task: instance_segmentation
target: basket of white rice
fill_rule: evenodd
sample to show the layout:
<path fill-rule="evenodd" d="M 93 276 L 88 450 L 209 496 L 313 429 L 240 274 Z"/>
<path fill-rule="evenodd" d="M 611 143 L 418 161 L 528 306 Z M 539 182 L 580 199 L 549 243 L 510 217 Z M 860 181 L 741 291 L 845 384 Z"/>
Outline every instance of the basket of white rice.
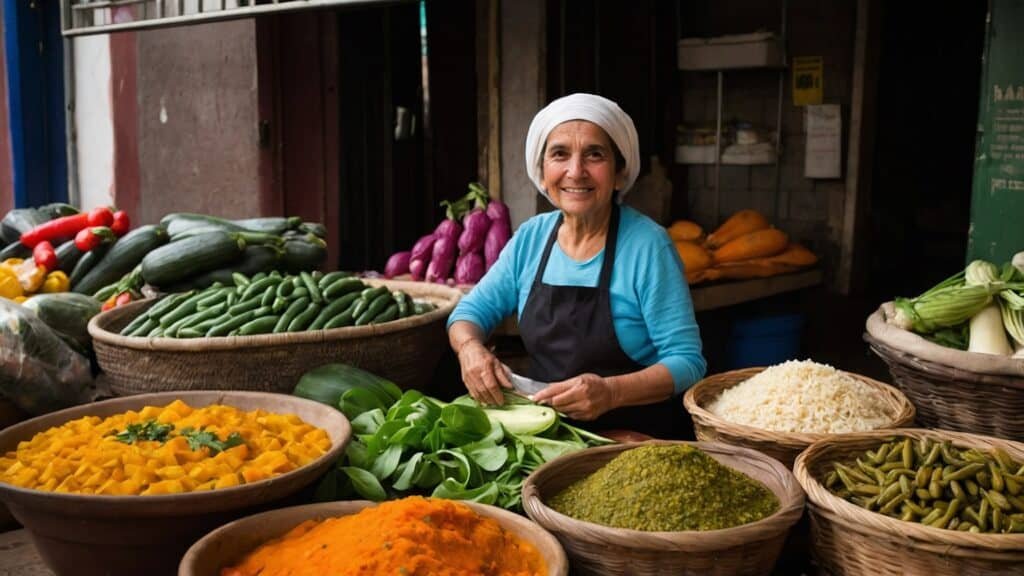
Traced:
<path fill-rule="evenodd" d="M 716 441 L 761 451 L 791 467 L 797 455 L 814 442 L 838 434 L 909 426 L 915 418 L 915 408 L 900 391 L 884 383 L 807 360 L 787 362 L 767 368 L 761 367 L 730 371 L 705 378 L 688 390 L 684 398 L 685 407 L 692 416 L 697 440 Z"/>

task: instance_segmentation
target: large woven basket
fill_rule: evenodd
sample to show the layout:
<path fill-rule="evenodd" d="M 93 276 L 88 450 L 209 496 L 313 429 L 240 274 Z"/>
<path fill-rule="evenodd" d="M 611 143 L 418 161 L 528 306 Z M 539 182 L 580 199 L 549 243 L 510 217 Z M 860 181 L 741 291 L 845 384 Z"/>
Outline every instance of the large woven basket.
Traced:
<path fill-rule="evenodd" d="M 911 574 L 936 575 L 1024 574 L 1024 534 L 975 534 L 924 526 L 918 523 L 906 522 L 864 509 L 832 494 L 822 485 L 821 480 L 831 470 L 830 463 L 835 460 L 849 460 L 895 435 L 917 439 L 948 440 L 958 447 L 973 447 L 985 450 L 1000 447 L 1017 461 L 1024 460 L 1024 444 L 964 433 L 917 429 L 902 429 L 842 435 L 815 443 L 796 459 L 794 473 L 807 494 L 812 530 L 813 552 L 817 565 L 830 573 L 845 576 L 875 576 Z"/>
<path fill-rule="evenodd" d="M 791 472 L 777 461 L 756 451 L 718 443 L 669 441 L 650 441 L 592 448 L 562 456 L 540 467 L 526 479 L 523 489 L 523 506 L 529 517 L 553 534 L 560 540 L 570 558 L 574 574 L 650 576 L 661 575 L 761 575 L 771 573 L 789 530 L 803 514 L 804 496 Z M 551 509 L 543 503 L 575 481 L 592 473 L 624 451 L 638 446 L 689 444 L 701 449 L 720 462 L 761 482 L 777 496 L 781 505 L 778 512 L 762 520 L 732 528 L 712 531 L 648 532 L 607 527 L 570 518 Z"/>
<path fill-rule="evenodd" d="M 394 290 L 402 290 L 415 299 L 435 303 L 439 308 L 428 313 L 381 324 L 294 333 L 188 339 L 129 337 L 118 335 L 120 330 L 152 304 L 151 300 L 131 304 L 99 314 L 88 325 L 100 367 L 107 374 L 113 394 L 124 395 L 172 390 L 245 390 L 290 393 L 303 373 L 315 367 L 332 362 L 347 363 L 389 379 L 403 388 L 422 389 L 428 384 L 447 343 L 444 323 L 461 295 L 459 290 L 436 284 L 366 279 L 368 285 L 385 285 Z"/>
<path fill-rule="evenodd" d="M 798 455 L 810 445 L 832 435 L 816 433 L 796 433 L 776 432 L 730 422 L 712 413 L 705 408 L 725 391 L 747 380 L 763 371 L 765 367 L 756 367 L 725 372 L 705 378 L 689 389 L 684 396 L 684 404 L 693 419 L 697 440 L 719 442 L 760 451 L 778 460 L 790 468 Z M 915 420 L 915 408 L 900 391 L 886 384 L 854 373 L 843 373 L 858 380 L 876 391 L 890 411 L 893 423 L 886 428 L 907 427 Z"/>
<path fill-rule="evenodd" d="M 925 427 L 959 431 L 1011 439 L 1024 439 L 1024 361 L 954 350 L 929 342 L 917 335 L 886 324 L 887 307 L 883 306 L 868 318 L 864 338 L 871 348 L 888 366 L 893 382 L 913 403 L 917 410 L 917 423 Z"/>

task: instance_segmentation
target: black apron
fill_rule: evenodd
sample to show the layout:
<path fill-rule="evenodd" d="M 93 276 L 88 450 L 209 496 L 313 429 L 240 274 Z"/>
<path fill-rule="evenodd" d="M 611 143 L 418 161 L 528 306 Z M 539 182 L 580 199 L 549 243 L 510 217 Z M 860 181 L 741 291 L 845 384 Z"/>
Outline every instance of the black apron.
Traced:
<path fill-rule="evenodd" d="M 609 287 L 615 258 L 620 214 L 618 204 L 613 205 L 598 287 L 558 286 L 543 284 L 542 278 L 564 217 L 559 216 L 546 245 L 519 323 L 521 336 L 531 359 L 530 377 L 541 382 L 561 381 L 587 372 L 607 377 L 639 371 L 646 367 L 633 360 L 622 350 L 614 330 Z M 671 397 L 664 401 L 648 405 L 624 407 L 609 411 L 594 421 L 573 423 L 595 432 L 616 429 L 636 431 L 662 438 L 675 437 L 673 421 L 681 419 L 682 404 Z"/>

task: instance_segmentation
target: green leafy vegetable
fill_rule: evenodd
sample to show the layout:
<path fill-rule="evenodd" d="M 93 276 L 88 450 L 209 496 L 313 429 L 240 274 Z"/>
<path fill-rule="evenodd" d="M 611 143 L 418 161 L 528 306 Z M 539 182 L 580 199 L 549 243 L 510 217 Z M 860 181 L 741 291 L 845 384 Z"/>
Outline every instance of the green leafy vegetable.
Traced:
<path fill-rule="evenodd" d="M 154 418 L 141 424 L 135 423 L 127 425 L 126 430 L 116 434 L 115 439 L 123 443 L 131 444 L 137 441 L 150 441 L 165 442 L 168 438 L 169 433 L 175 428 L 172 424 L 158 424 Z"/>
<path fill-rule="evenodd" d="M 494 504 L 513 510 L 521 510 L 521 487 L 526 476 L 546 461 L 566 453 L 593 445 L 607 444 L 609 440 L 564 423 L 556 411 L 512 395 L 503 407 L 482 407 L 466 395 L 448 403 L 409 390 L 391 405 L 382 405 L 379 397 L 353 387 L 343 393 L 339 406 L 351 419 L 355 435 L 339 464 L 338 473 L 324 478 L 315 496 L 319 500 L 337 499 L 351 494 L 377 501 L 412 494 L 420 494 Z"/>
<path fill-rule="evenodd" d="M 244 441 L 238 432 L 233 432 L 223 441 L 219 440 L 215 433 L 203 429 L 198 430 L 188 427 L 181 430 L 181 436 L 186 438 L 191 450 L 197 451 L 204 447 L 209 448 L 211 455 L 213 455 L 236 446 L 244 444 Z"/>

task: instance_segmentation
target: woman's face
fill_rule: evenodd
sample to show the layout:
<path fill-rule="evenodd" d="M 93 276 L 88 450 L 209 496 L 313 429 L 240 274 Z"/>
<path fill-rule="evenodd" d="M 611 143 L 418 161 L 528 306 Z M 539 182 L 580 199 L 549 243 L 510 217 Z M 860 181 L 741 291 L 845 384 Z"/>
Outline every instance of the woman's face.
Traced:
<path fill-rule="evenodd" d="M 615 189 L 622 185 L 625 170 L 616 174 L 614 148 L 610 138 L 602 128 L 588 121 L 574 120 L 557 125 L 548 136 L 542 163 L 543 184 L 554 204 L 569 216 L 584 217 L 593 215 L 610 206 Z"/>

